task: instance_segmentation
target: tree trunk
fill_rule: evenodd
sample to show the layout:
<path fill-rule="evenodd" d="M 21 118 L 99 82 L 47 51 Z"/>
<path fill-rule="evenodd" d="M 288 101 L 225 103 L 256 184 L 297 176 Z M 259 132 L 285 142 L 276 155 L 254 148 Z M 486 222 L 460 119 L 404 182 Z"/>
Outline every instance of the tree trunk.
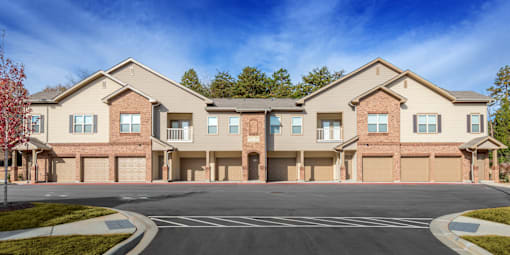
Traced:
<path fill-rule="evenodd" d="M 8 206 L 7 195 L 8 176 L 8 151 L 7 147 L 5 148 L 4 149 L 4 165 L 5 169 L 4 182 L 4 206 L 6 207 Z"/>

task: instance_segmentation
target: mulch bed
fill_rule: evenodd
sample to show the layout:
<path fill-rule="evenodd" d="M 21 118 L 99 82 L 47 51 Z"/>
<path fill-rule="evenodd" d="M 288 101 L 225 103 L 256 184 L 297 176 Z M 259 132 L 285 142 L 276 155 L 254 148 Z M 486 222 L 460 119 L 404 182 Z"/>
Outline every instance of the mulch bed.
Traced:
<path fill-rule="evenodd" d="M 0 202 L 0 212 L 4 212 L 18 210 L 30 208 L 34 206 L 32 203 L 24 202 L 14 202 L 8 203 L 8 207 L 4 207 L 3 202 Z"/>

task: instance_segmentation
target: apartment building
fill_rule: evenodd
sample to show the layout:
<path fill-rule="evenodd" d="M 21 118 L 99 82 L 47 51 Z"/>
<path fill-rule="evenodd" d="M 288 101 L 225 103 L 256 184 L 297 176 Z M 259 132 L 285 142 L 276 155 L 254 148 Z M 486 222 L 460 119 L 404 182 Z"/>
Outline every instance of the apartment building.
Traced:
<path fill-rule="evenodd" d="M 181 85 L 133 59 L 129 58 L 107 70 L 97 72 L 60 94 L 38 93 L 32 96 L 32 133 L 30 142 L 17 146 L 12 155 L 11 179 L 39 182 L 261 182 L 277 181 L 298 182 L 465 182 L 498 181 L 497 150 L 507 147 L 487 134 L 487 105 L 492 99 L 472 91 L 447 91 L 408 70 L 403 70 L 380 58 L 376 59 L 309 95 L 299 99 L 282 98 L 272 99 L 207 98 Z M 490 167 L 489 152 L 493 154 L 494 164 Z"/>

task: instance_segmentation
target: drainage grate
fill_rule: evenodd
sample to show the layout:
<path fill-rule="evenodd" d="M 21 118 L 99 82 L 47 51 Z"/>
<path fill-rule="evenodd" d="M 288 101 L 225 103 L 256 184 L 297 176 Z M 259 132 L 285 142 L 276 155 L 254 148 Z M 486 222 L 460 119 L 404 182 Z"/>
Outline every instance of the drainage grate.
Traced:
<path fill-rule="evenodd" d="M 449 225 L 449 229 L 454 231 L 458 231 L 475 233 L 478 229 L 480 224 L 471 223 L 457 222 L 451 222 Z"/>
<path fill-rule="evenodd" d="M 128 220 L 108 220 L 110 221 L 105 221 L 105 223 L 110 230 L 121 229 L 134 228 L 135 226 Z"/>

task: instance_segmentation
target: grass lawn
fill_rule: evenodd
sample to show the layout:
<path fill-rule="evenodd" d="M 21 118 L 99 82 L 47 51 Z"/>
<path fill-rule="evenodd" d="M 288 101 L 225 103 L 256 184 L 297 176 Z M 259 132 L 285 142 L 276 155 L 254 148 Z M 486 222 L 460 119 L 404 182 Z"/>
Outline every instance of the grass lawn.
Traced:
<path fill-rule="evenodd" d="M 33 207 L 30 208 L 0 212 L 0 231 L 7 231 L 39 227 L 51 226 L 83 220 L 116 213 L 116 211 L 104 208 L 88 206 L 65 204 L 43 203 L 32 203 Z"/>
<path fill-rule="evenodd" d="M 466 213 L 462 216 L 466 216 L 496 222 L 500 223 L 509 224 L 510 226 L 510 207 L 500 207 L 498 208 L 490 208 L 477 210 Z"/>
<path fill-rule="evenodd" d="M 128 238 L 131 234 L 115 234 L 113 235 L 82 235 L 62 236 L 42 237 L 26 239 L 3 241 L 0 242 L 0 254 L 39 254 L 43 255 L 78 254 L 102 254 L 118 243 Z"/>
<path fill-rule="evenodd" d="M 501 236 L 493 235 L 487 235 L 485 236 L 462 236 L 462 238 L 479 246 L 496 255 L 510 255 L 510 237 Z"/>

